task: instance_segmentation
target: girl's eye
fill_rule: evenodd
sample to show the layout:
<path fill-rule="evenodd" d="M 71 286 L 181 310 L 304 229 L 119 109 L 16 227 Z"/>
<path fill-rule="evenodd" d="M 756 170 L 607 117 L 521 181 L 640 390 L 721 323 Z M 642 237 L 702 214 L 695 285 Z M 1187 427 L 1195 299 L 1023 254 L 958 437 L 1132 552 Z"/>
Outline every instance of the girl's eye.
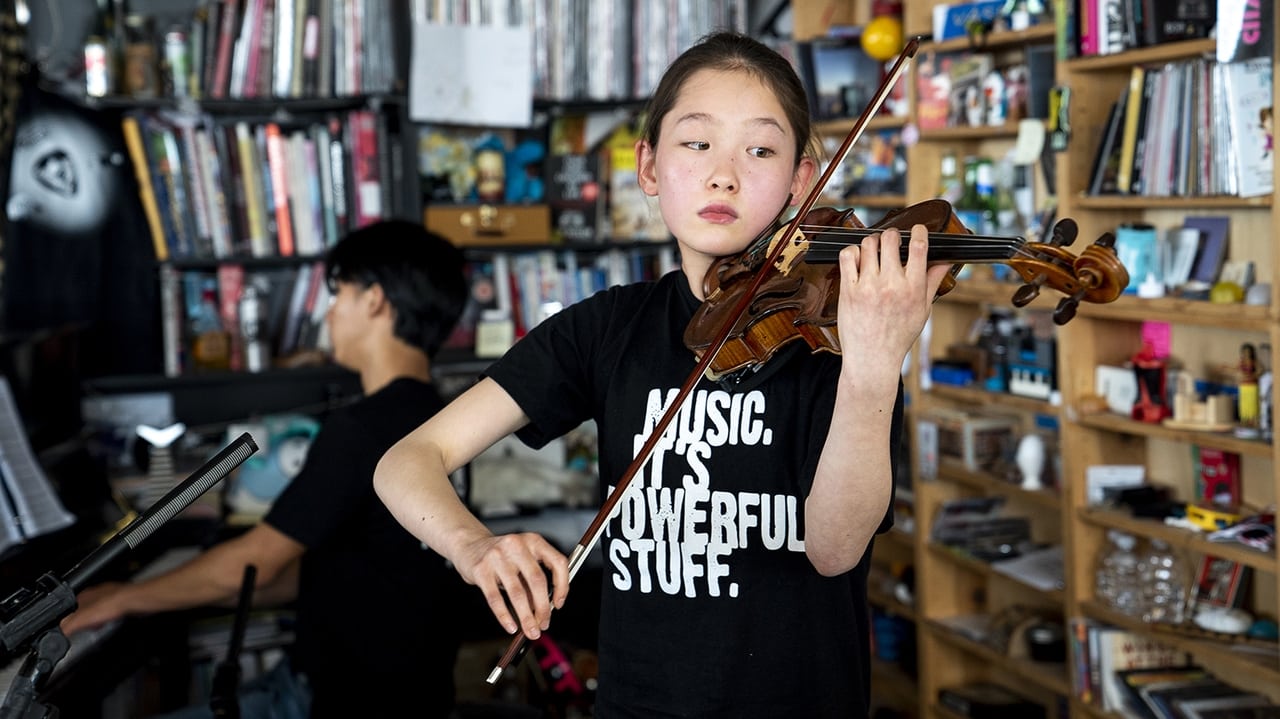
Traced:
<path fill-rule="evenodd" d="M 685 146 L 695 150 L 704 150 L 709 149 L 710 146 L 708 142 L 702 141 L 691 141 L 683 143 Z"/>
<path fill-rule="evenodd" d="M 777 153 L 773 150 L 766 147 L 754 147 L 748 149 L 748 154 L 754 157 L 763 158 L 773 157 Z"/>

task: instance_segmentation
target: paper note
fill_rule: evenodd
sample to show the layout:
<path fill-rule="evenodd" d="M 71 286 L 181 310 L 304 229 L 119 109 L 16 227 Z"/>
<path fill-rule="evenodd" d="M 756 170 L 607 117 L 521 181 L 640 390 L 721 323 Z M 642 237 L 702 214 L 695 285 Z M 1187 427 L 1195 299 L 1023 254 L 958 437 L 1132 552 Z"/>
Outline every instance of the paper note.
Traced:
<path fill-rule="evenodd" d="M 410 72 L 410 115 L 414 121 L 506 127 L 529 127 L 532 121 L 532 29 L 528 27 L 499 27 L 437 24 L 420 21 L 414 25 L 412 60 Z"/>
<path fill-rule="evenodd" d="M 74 522 L 74 516 L 65 510 L 32 450 L 20 418 L 8 381 L 0 377 L 0 476 L 0 481 L 4 486 L 1 494 L 6 495 L 11 507 L 4 507 L 5 502 L 0 501 L 0 507 L 4 510 L 5 536 L 13 537 L 13 528 L 7 525 L 14 524 L 20 537 L 33 538 L 68 526 Z"/>

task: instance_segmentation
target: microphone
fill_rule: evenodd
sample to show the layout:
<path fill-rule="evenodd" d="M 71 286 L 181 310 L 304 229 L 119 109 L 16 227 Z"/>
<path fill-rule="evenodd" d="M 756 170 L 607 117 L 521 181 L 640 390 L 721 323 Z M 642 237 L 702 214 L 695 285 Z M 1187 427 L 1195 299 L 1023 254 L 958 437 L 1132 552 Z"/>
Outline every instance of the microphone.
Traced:
<path fill-rule="evenodd" d="M 0 604 L 0 661 L 5 661 L 22 648 L 35 636 L 53 627 L 77 607 L 76 592 L 85 586 L 96 573 L 124 552 L 135 548 L 144 540 L 257 451 L 258 447 L 247 431 L 212 458 L 188 478 L 171 490 L 142 514 L 82 560 L 61 579 L 48 572 L 37 580 L 38 591 L 19 589 Z"/>

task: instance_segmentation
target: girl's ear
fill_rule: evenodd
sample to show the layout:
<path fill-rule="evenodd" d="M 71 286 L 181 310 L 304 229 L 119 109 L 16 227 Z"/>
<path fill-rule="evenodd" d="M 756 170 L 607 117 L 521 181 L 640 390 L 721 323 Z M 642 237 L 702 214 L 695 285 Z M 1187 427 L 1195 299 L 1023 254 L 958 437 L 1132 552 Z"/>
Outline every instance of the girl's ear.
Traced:
<path fill-rule="evenodd" d="M 801 159 L 793 176 L 793 183 L 791 188 L 792 206 L 798 205 L 809 194 L 811 182 L 817 169 L 816 161 L 812 157 L 806 156 Z"/>
<path fill-rule="evenodd" d="M 658 196 L 658 185 L 655 166 L 655 152 L 651 145 L 645 140 L 641 139 L 636 142 L 635 147 L 638 183 L 643 192 L 649 196 Z"/>

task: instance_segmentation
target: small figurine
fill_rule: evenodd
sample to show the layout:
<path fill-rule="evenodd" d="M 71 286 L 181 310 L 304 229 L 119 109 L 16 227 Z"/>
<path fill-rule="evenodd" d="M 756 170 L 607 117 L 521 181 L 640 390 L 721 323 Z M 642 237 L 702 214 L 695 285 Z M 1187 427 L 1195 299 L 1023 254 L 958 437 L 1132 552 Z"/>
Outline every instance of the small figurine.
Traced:
<path fill-rule="evenodd" d="M 1156 356 L 1151 342 L 1144 342 L 1141 350 L 1133 356 L 1132 361 L 1139 392 L 1139 397 L 1132 408 L 1131 417 L 1140 421 L 1152 423 L 1160 423 L 1171 414 L 1165 399 L 1166 364 L 1164 360 Z"/>
<path fill-rule="evenodd" d="M 1044 440 L 1040 435 L 1033 433 L 1027 433 L 1021 438 L 1018 444 L 1015 457 L 1016 463 L 1022 479 L 1021 488 L 1028 491 L 1037 491 L 1043 489 L 1042 476 L 1046 461 L 1046 450 Z"/>
<path fill-rule="evenodd" d="M 1256 347 L 1250 343 L 1243 343 L 1240 349 L 1238 396 L 1238 405 L 1237 409 L 1239 421 L 1246 426 L 1257 426 L 1259 412 L 1259 387 L 1258 382 L 1260 374 L 1257 362 Z"/>
<path fill-rule="evenodd" d="M 1024 30 L 1032 24 L 1036 18 L 1042 15 L 1046 11 L 1044 0 L 1006 0 L 999 13 L 1000 17 L 1008 30 L 1017 31 Z"/>

